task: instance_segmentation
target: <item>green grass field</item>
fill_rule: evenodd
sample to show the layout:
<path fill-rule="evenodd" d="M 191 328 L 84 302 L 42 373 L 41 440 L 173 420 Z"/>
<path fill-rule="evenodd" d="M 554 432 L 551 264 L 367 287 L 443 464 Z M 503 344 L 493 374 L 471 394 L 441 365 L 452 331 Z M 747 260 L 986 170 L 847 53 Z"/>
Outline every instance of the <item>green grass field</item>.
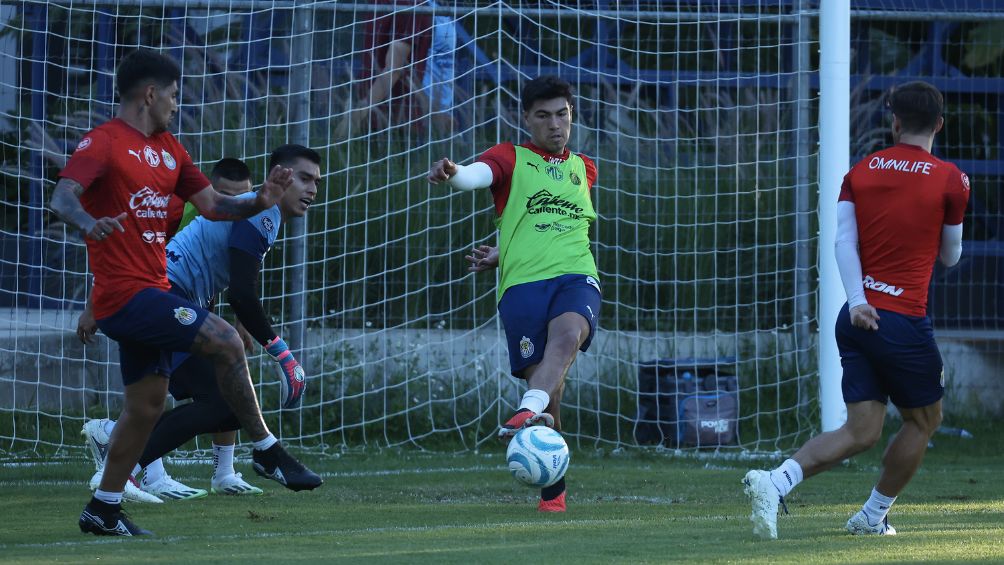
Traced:
<path fill-rule="evenodd" d="M 0 467 L 0 505 L 5 515 L 0 533 L 0 562 L 165 562 L 269 562 L 604 563 L 702 562 L 777 563 L 1004 562 L 1004 431 L 977 428 L 973 441 L 939 436 L 922 469 L 895 505 L 890 521 L 900 530 L 897 537 L 852 537 L 842 530 L 846 519 L 861 505 L 874 483 L 881 450 L 877 448 L 847 465 L 807 481 L 787 499 L 791 514 L 779 519 L 780 540 L 769 542 L 753 539 L 740 480 L 750 462 L 721 459 L 672 458 L 652 453 L 605 454 L 574 446 L 569 476 L 569 511 L 562 515 L 540 515 L 535 510 L 536 493 L 517 485 L 506 473 L 501 449 L 481 454 L 443 455 L 404 451 L 370 452 L 306 461 L 325 476 L 326 484 L 314 493 L 293 493 L 254 477 L 267 490 L 263 496 L 247 498 L 215 497 L 156 505 L 127 505 L 136 522 L 158 534 L 151 538 L 99 538 L 79 533 L 75 521 L 88 496 L 89 461 Z M 169 465 L 169 471 L 189 485 L 208 488 L 209 464 Z M 251 475 L 247 462 L 238 462 L 238 469 Z"/>

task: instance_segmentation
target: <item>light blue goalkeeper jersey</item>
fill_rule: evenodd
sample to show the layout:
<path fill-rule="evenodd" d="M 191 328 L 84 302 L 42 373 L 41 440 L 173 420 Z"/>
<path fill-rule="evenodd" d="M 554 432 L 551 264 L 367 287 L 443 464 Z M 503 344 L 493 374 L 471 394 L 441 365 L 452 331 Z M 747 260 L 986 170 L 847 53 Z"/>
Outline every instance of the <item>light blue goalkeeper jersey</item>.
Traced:
<path fill-rule="evenodd" d="M 228 287 L 230 283 L 230 248 L 236 248 L 257 257 L 260 262 L 274 243 L 281 223 L 281 214 L 277 205 L 245 220 L 233 221 L 210 221 L 200 216 L 196 218 L 169 241 L 166 248 L 168 278 L 173 286 L 183 291 L 188 299 L 205 307 L 213 297 Z M 239 194 L 236 198 L 256 198 L 256 193 Z"/>

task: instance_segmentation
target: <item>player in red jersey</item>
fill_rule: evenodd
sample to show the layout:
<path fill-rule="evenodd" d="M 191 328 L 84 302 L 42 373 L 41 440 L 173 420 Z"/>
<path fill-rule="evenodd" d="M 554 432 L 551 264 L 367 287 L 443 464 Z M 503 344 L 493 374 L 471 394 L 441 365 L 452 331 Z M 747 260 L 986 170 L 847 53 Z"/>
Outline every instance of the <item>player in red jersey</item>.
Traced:
<path fill-rule="evenodd" d="M 943 97 L 935 87 L 920 81 L 903 84 L 892 92 L 889 100 L 893 115 L 892 133 L 896 145 L 863 158 L 844 178 L 838 204 L 838 229 L 835 254 L 848 301 L 837 318 L 836 337 L 843 367 L 842 390 L 848 417 L 843 427 L 814 437 L 774 471 L 749 471 L 744 480 L 751 503 L 755 534 L 775 539 L 778 503 L 801 481 L 875 445 L 880 439 L 889 399 L 897 406 L 904 423 L 886 448 L 879 480 L 862 509 L 849 519 L 845 528 L 852 534 L 896 535 L 887 517 L 891 505 L 921 464 L 929 439 L 941 423 L 941 400 L 944 390 L 943 365 L 926 311 L 927 293 L 936 256 L 946 267 L 956 264 L 961 254 L 962 221 L 969 195 L 969 178 L 954 165 L 930 155 L 934 137 L 943 125 Z"/>
<path fill-rule="evenodd" d="M 94 284 L 92 298 L 98 327 L 118 343 L 125 394 L 124 408 L 110 440 L 104 476 L 97 491 L 82 513 L 78 523 L 82 531 L 103 535 L 149 535 L 123 515 L 120 505 L 124 486 L 164 406 L 170 369 L 170 351 L 189 351 L 213 361 L 220 390 L 254 444 L 253 457 L 256 469 L 294 490 L 318 487 L 321 479 L 285 452 L 264 423 L 253 388 L 240 339 L 232 325 L 168 290 L 165 249 L 169 202 L 173 193 L 192 203 L 210 220 L 232 220 L 248 217 L 276 204 L 291 182 L 291 170 L 276 166 L 254 199 L 239 199 L 217 193 L 177 140 L 167 130 L 176 112 L 180 68 L 171 58 L 149 50 L 139 50 L 124 58 L 115 74 L 120 103 L 117 117 L 86 134 L 60 175 L 50 203 L 53 212 L 85 233 Z"/>

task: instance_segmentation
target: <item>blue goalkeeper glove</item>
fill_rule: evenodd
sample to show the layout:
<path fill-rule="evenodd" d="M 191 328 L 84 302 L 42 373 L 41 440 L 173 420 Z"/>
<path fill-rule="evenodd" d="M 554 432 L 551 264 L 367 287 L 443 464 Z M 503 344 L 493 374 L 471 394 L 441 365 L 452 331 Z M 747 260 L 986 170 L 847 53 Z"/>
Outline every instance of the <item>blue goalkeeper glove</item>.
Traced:
<path fill-rule="evenodd" d="M 282 374 L 281 385 L 281 408 L 286 409 L 294 407 L 300 402 L 306 387 L 305 374 L 300 364 L 296 361 L 284 340 L 277 336 L 265 344 L 266 351 L 279 365 Z"/>

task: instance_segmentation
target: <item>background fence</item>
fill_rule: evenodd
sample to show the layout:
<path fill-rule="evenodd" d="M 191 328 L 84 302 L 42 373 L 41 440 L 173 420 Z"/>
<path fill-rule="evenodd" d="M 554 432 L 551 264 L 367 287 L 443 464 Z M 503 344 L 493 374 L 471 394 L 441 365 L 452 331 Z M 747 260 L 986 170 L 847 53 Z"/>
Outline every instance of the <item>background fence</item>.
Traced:
<path fill-rule="evenodd" d="M 612 2 L 391 3 L 120 2 L 18 2 L 0 7 L 0 117 L 4 211 L 0 226 L 0 303 L 10 314 L 0 334 L 0 448 L 10 453 L 69 448 L 84 418 L 116 415 L 120 386 L 112 343 L 83 348 L 70 332 L 86 294 L 84 246 L 44 208 L 57 173 L 83 133 L 114 115 L 113 74 L 118 60 L 138 45 L 163 49 L 184 67 L 177 135 L 201 167 L 227 155 L 245 159 L 260 180 L 269 149 L 287 141 L 307 144 L 323 154 L 324 189 L 304 222 L 290 224 L 267 260 L 261 291 L 282 332 L 297 348 L 311 379 L 308 397 L 296 413 L 277 414 L 278 383 L 259 354 L 251 364 L 268 416 L 286 439 L 324 448 L 368 444 L 473 447 L 489 439 L 518 399 L 495 314 L 494 277 L 467 275 L 461 255 L 474 244 L 493 241 L 492 206 L 487 194 L 458 194 L 424 181 L 430 162 L 445 155 L 466 163 L 498 141 L 523 139 L 517 93 L 525 79 L 557 73 L 577 87 L 572 147 L 597 161 L 595 246 L 605 296 L 598 337 L 569 373 L 565 419 L 570 437 L 592 445 L 635 445 L 640 360 L 705 357 L 740 376 L 740 447 L 756 450 L 786 448 L 816 428 L 816 256 L 816 182 L 818 74 L 818 5 L 808 0 Z M 890 85 L 916 77 L 932 81 L 946 93 L 949 113 L 934 153 L 956 162 L 973 177 L 974 195 L 963 260 L 958 268 L 937 274 L 932 300 L 938 326 L 979 333 L 998 329 L 1000 132 L 1001 22 L 990 2 L 970 1 L 951 10 L 937 2 L 854 2 L 851 124 L 854 159 L 890 142 L 883 98 Z M 408 64 L 398 70 L 384 68 L 379 51 L 391 40 L 381 30 L 412 45 Z M 399 77 L 386 100 L 374 100 L 373 82 Z"/>

